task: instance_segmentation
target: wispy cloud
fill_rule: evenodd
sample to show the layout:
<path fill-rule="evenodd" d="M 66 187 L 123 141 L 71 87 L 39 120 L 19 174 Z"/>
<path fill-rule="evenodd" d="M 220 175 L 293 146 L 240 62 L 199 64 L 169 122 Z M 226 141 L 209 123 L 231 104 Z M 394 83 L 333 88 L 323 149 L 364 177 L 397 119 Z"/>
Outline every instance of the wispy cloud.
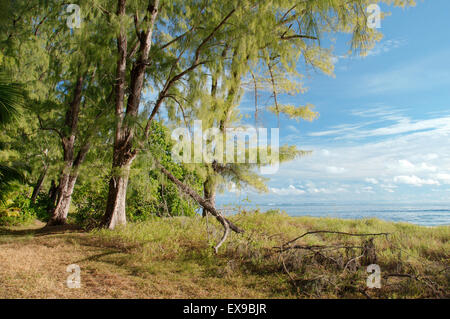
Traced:
<path fill-rule="evenodd" d="M 390 51 L 401 47 L 402 46 L 406 45 L 406 40 L 400 39 L 392 39 L 388 40 L 385 40 L 380 42 L 376 44 L 374 48 L 367 53 L 367 56 L 376 56 L 384 53 L 388 53 Z"/>
<path fill-rule="evenodd" d="M 409 198 L 417 198 L 412 189 L 422 190 L 427 187 L 442 188 L 446 184 L 450 184 L 450 148 L 448 147 L 450 138 L 450 117 L 438 117 L 418 120 L 414 120 L 404 115 L 401 109 L 381 107 L 369 110 L 365 108 L 351 111 L 353 116 L 365 120 L 361 124 L 343 124 L 308 135 L 313 137 L 321 136 L 319 142 L 314 138 L 315 144 L 301 144 L 302 148 L 313 149 L 313 155 L 281 165 L 279 173 L 271 181 L 280 188 L 287 184 L 296 185 L 302 181 L 314 181 L 300 188 L 306 194 L 350 194 L 373 195 L 377 193 L 384 194 L 392 194 L 397 197 L 401 194 Z M 341 139 L 339 144 L 331 143 L 336 139 Z"/>
<path fill-rule="evenodd" d="M 450 81 L 450 69 L 441 66 L 435 62 L 443 59 L 443 56 L 450 57 L 450 51 L 443 51 L 428 57 L 417 60 L 417 59 L 403 63 L 402 65 L 392 68 L 388 68 L 383 71 L 372 74 L 364 75 L 358 83 L 358 90 L 362 95 L 367 94 L 396 93 L 397 94 L 409 91 L 422 91 L 447 86 Z"/>
<path fill-rule="evenodd" d="M 328 130 L 310 133 L 307 135 L 314 137 L 332 136 L 337 139 L 358 139 L 372 137 L 395 135 L 425 131 L 438 131 L 442 133 L 450 133 L 450 116 L 430 118 L 430 119 L 414 120 L 408 117 L 400 115 L 397 110 L 390 112 L 382 107 L 371 111 L 353 111 L 352 114 L 356 116 L 368 118 L 379 118 L 376 120 L 367 121 L 357 124 L 346 124 L 335 126 Z M 383 124 L 385 125 L 374 128 L 368 128 L 375 124 Z M 394 123 L 386 126 L 387 122 L 392 122 Z"/>
<path fill-rule="evenodd" d="M 366 57 L 372 57 L 387 53 L 395 49 L 397 49 L 405 45 L 406 45 L 407 41 L 403 39 L 390 39 L 388 40 L 384 40 L 379 42 L 375 45 L 373 49 L 368 51 Z M 337 64 L 340 60 L 350 59 L 348 58 L 355 59 L 363 59 L 364 57 L 349 55 L 336 55 L 338 56 L 334 56 L 332 60 L 333 64 Z"/>

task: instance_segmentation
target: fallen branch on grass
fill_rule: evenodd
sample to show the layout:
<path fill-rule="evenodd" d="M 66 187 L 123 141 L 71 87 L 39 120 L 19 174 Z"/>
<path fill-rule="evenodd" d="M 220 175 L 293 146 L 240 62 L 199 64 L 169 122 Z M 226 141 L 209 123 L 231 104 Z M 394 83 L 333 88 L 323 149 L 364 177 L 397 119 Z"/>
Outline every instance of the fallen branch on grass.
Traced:
<path fill-rule="evenodd" d="M 285 251 L 293 249 L 298 249 L 315 251 L 322 250 L 320 251 L 327 250 L 348 249 L 364 248 L 362 247 L 364 246 L 357 246 L 337 245 L 297 245 L 285 247 L 283 245 L 281 246 L 282 247 L 278 246 L 273 247 L 273 249 Z"/>
<path fill-rule="evenodd" d="M 435 295 L 442 297 L 442 290 L 437 283 L 436 283 L 430 279 L 425 277 L 420 277 L 415 275 L 404 273 L 390 273 L 383 275 L 383 276 L 386 280 L 391 277 L 394 277 L 407 278 L 415 280 L 415 281 L 423 283 L 431 289 Z"/>
<path fill-rule="evenodd" d="M 297 280 L 289 271 L 284 259 L 283 254 L 288 251 L 293 250 L 302 250 L 311 251 L 314 256 L 319 256 L 323 260 L 329 260 L 345 273 L 354 262 L 355 266 L 361 258 L 364 258 L 363 262 L 368 264 L 375 263 L 376 257 L 375 247 L 373 243 L 373 236 L 386 236 L 390 233 L 352 233 L 335 231 L 321 230 L 309 231 L 277 247 L 273 247 L 274 250 L 279 253 L 279 257 L 282 262 L 282 267 L 284 271 L 288 276 L 294 287 L 298 288 L 297 284 Z M 348 236 L 365 237 L 372 237 L 362 243 L 362 245 L 345 244 L 323 245 L 315 245 L 293 244 L 297 241 L 305 236 L 320 233 L 324 233 Z M 340 254 L 336 256 L 328 254 L 332 251 L 342 250 L 341 249 L 349 250 L 354 249 L 361 249 L 361 255 L 351 257 L 345 261 Z M 367 293 L 359 291 L 369 298 L 370 298 Z"/>
<path fill-rule="evenodd" d="M 303 234 L 294 239 L 289 241 L 285 243 L 281 246 L 282 249 L 286 249 L 286 247 L 300 239 L 308 235 L 322 233 L 336 234 L 340 235 L 353 236 L 361 236 L 359 237 L 366 236 L 378 236 L 383 235 L 388 237 L 389 233 L 363 233 L 359 234 L 343 232 L 335 231 L 319 230 L 317 231 L 310 231 Z"/>

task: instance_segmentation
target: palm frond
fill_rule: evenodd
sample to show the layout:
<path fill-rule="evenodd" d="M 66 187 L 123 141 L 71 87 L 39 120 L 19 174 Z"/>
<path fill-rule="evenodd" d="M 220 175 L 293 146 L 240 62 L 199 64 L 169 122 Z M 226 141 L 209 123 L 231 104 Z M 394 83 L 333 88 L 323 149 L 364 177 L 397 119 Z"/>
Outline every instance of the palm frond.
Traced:
<path fill-rule="evenodd" d="M 0 125 L 3 125 L 12 121 L 18 116 L 20 108 L 24 105 L 24 93 L 23 89 L 20 85 L 10 82 L 5 74 L 0 72 Z"/>

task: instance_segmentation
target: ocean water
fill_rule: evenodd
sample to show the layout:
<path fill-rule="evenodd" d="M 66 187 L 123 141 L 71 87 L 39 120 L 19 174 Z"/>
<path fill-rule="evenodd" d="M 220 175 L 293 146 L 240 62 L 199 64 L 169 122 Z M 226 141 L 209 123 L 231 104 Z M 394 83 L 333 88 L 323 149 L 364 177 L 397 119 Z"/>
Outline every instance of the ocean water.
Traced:
<path fill-rule="evenodd" d="M 244 208 L 258 208 L 262 211 L 266 211 L 270 209 L 280 209 L 292 216 L 334 217 L 339 218 L 349 219 L 376 218 L 388 221 L 399 222 L 406 222 L 426 226 L 450 225 L 450 204 L 423 204 L 375 203 L 301 203 L 292 204 L 274 203 L 266 203 L 264 204 L 246 204 L 240 205 Z"/>

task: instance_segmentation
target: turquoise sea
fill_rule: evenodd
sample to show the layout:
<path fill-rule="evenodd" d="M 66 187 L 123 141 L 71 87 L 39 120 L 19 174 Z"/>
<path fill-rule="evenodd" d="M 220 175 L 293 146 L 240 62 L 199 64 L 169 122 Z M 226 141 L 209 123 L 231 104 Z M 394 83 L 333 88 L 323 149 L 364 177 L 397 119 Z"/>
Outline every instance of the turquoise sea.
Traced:
<path fill-rule="evenodd" d="M 376 218 L 388 221 L 401 222 L 407 222 L 415 224 L 427 226 L 450 225 L 450 204 L 428 204 L 422 203 L 418 204 L 396 203 L 340 203 L 336 202 L 318 203 L 311 202 L 309 203 L 297 203 L 293 204 L 279 203 L 249 204 L 239 204 L 244 208 L 258 208 L 262 211 L 273 209 L 280 209 L 292 216 L 334 217 L 347 219 Z M 231 208 L 227 205 L 220 205 L 219 202 L 218 208 L 222 207 Z"/>

